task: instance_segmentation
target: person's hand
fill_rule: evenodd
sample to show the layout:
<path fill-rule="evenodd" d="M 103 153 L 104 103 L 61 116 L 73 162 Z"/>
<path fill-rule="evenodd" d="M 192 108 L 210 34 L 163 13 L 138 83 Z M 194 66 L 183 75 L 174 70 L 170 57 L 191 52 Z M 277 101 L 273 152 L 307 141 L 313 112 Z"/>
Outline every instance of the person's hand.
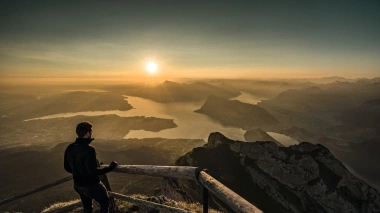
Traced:
<path fill-rule="evenodd" d="M 115 161 L 112 161 L 109 166 L 109 170 L 111 171 L 119 164 Z"/>

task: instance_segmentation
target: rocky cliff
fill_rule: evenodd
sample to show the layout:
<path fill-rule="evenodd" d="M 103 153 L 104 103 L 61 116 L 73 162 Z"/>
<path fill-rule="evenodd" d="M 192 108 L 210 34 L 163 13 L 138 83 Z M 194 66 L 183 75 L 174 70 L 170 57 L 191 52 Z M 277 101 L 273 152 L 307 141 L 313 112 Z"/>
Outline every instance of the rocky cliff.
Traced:
<path fill-rule="evenodd" d="M 370 186 L 350 173 L 339 160 L 334 157 L 328 149 L 321 145 L 315 145 L 305 142 L 289 147 L 281 147 L 272 142 L 243 142 L 231 140 L 219 133 L 211 133 L 205 146 L 194 149 L 176 161 L 177 165 L 195 166 L 208 169 L 209 174 L 265 212 L 380 212 L 380 192 Z M 201 201 L 201 187 L 195 183 L 182 180 L 164 179 L 162 185 L 164 195 L 176 199 L 190 201 Z M 212 198 L 211 205 L 221 208 L 226 208 L 217 198 Z"/>

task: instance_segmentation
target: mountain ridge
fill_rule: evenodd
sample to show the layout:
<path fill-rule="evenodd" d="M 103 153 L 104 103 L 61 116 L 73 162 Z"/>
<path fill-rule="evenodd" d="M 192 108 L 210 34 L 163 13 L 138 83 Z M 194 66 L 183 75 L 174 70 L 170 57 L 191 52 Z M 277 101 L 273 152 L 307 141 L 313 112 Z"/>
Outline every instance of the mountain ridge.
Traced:
<path fill-rule="evenodd" d="M 288 147 L 281 147 L 272 142 L 244 142 L 231 140 L 219 133 L 211 133 L 207 144 L 202 147 L 197 148 L 176 160 L 176 165 L 185 166 L 196 166 L 202 169 L 207 168 L 209 174 L 265 212 L 375 212 L 380 211 L 380 192 L 370 186 L 350 173 L 338 159 L 325 147 L 319 144 L 315 145 L 305 142 Z M 165 189 L 165 196 L 180 198 L 201 202 L 201 198 L 193 195 L 202 188 L 194 186 L 183 180 L 164 179 L 162 184 Z M 212 198 L 211 205 L 226 209 L 216 198 Z M 181 190 L 181 194 L 175 193 Z"/>
<path fill-rule="evenodd" d="M 231 98 L 240 95 L 240 91 L 236 90 L 233 88 L 226 88 L 220 87 L 203 82 L 196 82 L 187 84 L 182 82 L 182 84 L 171 81 L 166 80 L 165 82 L 156 86 L 128 91 L 127 94 L 128 95 L 136 96 L 149 99 L 161 103 L 184 102 L 193 102 L 202 101 L 210 95 L 216 95 L 227 98 Z"/>

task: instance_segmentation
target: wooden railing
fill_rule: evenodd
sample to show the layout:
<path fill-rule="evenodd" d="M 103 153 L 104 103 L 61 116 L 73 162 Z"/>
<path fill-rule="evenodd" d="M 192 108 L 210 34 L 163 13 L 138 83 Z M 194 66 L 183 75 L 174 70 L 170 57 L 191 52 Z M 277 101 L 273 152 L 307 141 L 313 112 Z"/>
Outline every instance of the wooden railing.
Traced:
<path fill-rule="evenodd" d="M 239 213 L 260 213 L 262 211 L 228 188 L 208 174 L 204 171 L 199 171 L 198 167 L 174 166 L 164 166 L 142 165 L 118 165 L 112 172 L 135 174 L 154 176 L 183 179 L 194 181 L 198 181 L 203 187 L 203 212 L 208 213 L 208 201 L 209 191 L 235 211 Z M 109 191 L 109 196 L 115 198 L 151 208 L 166 212 L 175 213 L 189 213 L 189 211 L 168 206 L 123 195 Z M 40 191 L 60 184 L 68 181 L 73 178 L 70 176 L 21 194 L 0 201 L 0 205 L 1 205 Z M 49 211 L 49 213 L 56 212 L 66 212 L 81 206 L 80 200 L 62 208 Z M 105 165 L 100 167 L 106 167 Z"/>

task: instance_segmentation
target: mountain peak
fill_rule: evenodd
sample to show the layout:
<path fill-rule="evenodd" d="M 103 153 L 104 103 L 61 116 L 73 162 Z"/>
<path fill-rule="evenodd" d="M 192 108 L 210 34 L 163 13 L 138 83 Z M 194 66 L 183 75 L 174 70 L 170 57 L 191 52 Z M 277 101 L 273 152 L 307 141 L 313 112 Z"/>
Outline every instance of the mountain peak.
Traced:
<path fill-rule="evenodd" d="M 222 134 L 218 132 L 214 132 L 210 134 L 208 138 L 208 143 L 204 145 L 204 147 L 209 148 L 214 148 L 221 144 L 228 144 L 230 145 L 234 143 L 234 141 L 229 139 Z"/>

